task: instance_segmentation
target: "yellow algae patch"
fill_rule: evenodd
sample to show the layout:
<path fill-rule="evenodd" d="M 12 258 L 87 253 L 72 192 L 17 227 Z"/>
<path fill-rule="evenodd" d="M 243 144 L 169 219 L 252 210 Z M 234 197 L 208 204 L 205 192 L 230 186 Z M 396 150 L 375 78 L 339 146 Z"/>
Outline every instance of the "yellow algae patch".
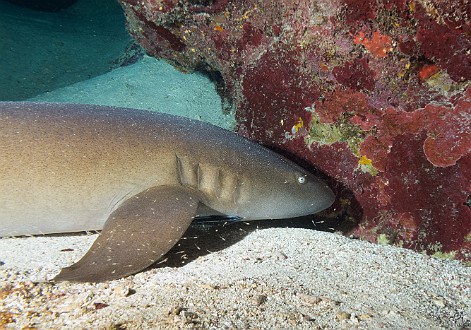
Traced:
<path fill-rule="evenodd" d="M 376 176 L 378 173 L 377 169 L 372 165 L 372 160 L 367 157 L 364 155 L 363 155 L 359 158 L 358 165 L 358 169 L 359 169 L 364 173 L 368 173 L 374 176 Z"/>

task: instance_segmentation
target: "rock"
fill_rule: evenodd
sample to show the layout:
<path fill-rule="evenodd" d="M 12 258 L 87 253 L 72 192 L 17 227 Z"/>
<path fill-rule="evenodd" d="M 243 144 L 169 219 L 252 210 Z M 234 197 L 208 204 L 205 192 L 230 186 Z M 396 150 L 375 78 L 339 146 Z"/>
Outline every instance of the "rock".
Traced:
<path fill-rule="evenodd" d="M 341 311 L 343 312 L 338 312 L 336 315 L 338 321 L 342 321 L 350 319 L 351 315 L 351 314 Z"/>
<path fill-rule="evenodd" d="M 471 25 L 468 18 L 466 2 L 453 3 L 433 0 L 425 7 L 422 1 L 403 1 L 343 0 L 335 2 L 319 0 L 288 1 L 284 0 L 208 1 L 203 3 L 188 0 L 144 1 L 121 0 L 131 34 L 152 56 L 164 58 L 183 71 L 203 70 L 209 73 L 218 83 L 220 93 L 228 107 L 235 109 L 238 122 L 238 133 L 290 155 L 326 174 L 337 193 L 337 203 L 329 210 L 332 217 L 339 216 L 345 220 L 339 226 L 346 233 L 375 242 L 383 234 L 389 243 L 421 251 L 451 253 L 458 259 L 469 259 L 471 220 L 470 198 L 471 166 L 471 88 L 469 84 L 471 77 Z"/>
<path fill-rule="evenodd" d="M 314 296 L 302 293 L 299 293 L 298 296 L 303 304 L 310 306 L 313 306 L 319 304 L 322 300 L 321 298 Z"/>
<path fill-rule="evenodd" d="M 260 306 L 266 303 L 267 299 L 268 299 L 267 295 L 263 295 L 263 294 L 261 295 L 257 295 L 255 299 L 255 302 L 256 306 Z"/>

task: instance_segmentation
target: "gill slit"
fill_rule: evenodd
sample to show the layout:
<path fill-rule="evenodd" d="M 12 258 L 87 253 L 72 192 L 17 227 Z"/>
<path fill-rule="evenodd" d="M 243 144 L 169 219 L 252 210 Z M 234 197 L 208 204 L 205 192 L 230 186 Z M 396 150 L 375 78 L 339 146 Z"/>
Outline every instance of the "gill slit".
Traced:
<path fill-rule="evenodd" d="M 177 175 L 177 179 L 181 186 L 182 185 L 183 185 L 182 179 L 183 175 L 182 170 L 183 172 L 182 166 L 182 162 L 180 158 L 177 154 L 175 154 L 176 158 Z"/>
<path fill-rule="evenodd" d="M 196 187 L 198 191 L 201 191 L 203 176 L 202 170 L 199 161 L 196 165 L 196 183 L 197 187 Z"/>
<path fill-rule="evenodd" d="M 223 176 L 222 170 L 219 168 L 217 168 L 217 174 L 215 182 L 215 194 L 217 198 L 218 199 L 222 198 L 223 192 L 223 185 L 222 187 L 223 180 L 222 176 Z"/>
<path fill-rule="evenodd" d="M 233 194 L 232 196 L 233 202 L 235 205 L 239 203 L 241 192 L 241 188 L 242 182 L 238 175 L 236 175 L 235 184 L 235 186 L 233 190 Z"/>

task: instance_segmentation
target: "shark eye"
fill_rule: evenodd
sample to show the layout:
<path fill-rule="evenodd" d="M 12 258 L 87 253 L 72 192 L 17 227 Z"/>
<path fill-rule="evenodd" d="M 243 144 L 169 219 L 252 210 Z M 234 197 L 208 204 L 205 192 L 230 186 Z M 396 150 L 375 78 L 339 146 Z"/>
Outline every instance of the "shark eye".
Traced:
<path fill-rule="evenodd" d="M 297 178 L 297 182 L 300 184 L 304 184 L 307 180 L 305 176 L 298 176 Z"/>

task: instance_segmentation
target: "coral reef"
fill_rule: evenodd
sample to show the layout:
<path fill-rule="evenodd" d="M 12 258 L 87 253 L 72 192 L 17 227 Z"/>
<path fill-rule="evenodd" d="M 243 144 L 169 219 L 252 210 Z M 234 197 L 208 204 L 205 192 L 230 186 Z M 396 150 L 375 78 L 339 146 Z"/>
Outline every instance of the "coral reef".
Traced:
<path fill-rule="evenodd" d="M 450 2 L 413 0 L 313 0 L 287 1 L 250 0 L 244 1 L 218 0 L 121 0 L 131 33 L 151 55 L 166 59 L 183 71 L 204 70 L 219 78 L 220 92 L 236 111 L 239 133 L 291 156 L 327 175 L 337 189 L 339 200 L 329 213 L 342 217 L 349 226 L 349 234 L 374 241 L 387 239 L 391 243 L 430 253 L 450 253 L 463 260 L 469 260 L 471 240 L 471 131 L 471 22 L 469 3 L 464 0 Z"/>

